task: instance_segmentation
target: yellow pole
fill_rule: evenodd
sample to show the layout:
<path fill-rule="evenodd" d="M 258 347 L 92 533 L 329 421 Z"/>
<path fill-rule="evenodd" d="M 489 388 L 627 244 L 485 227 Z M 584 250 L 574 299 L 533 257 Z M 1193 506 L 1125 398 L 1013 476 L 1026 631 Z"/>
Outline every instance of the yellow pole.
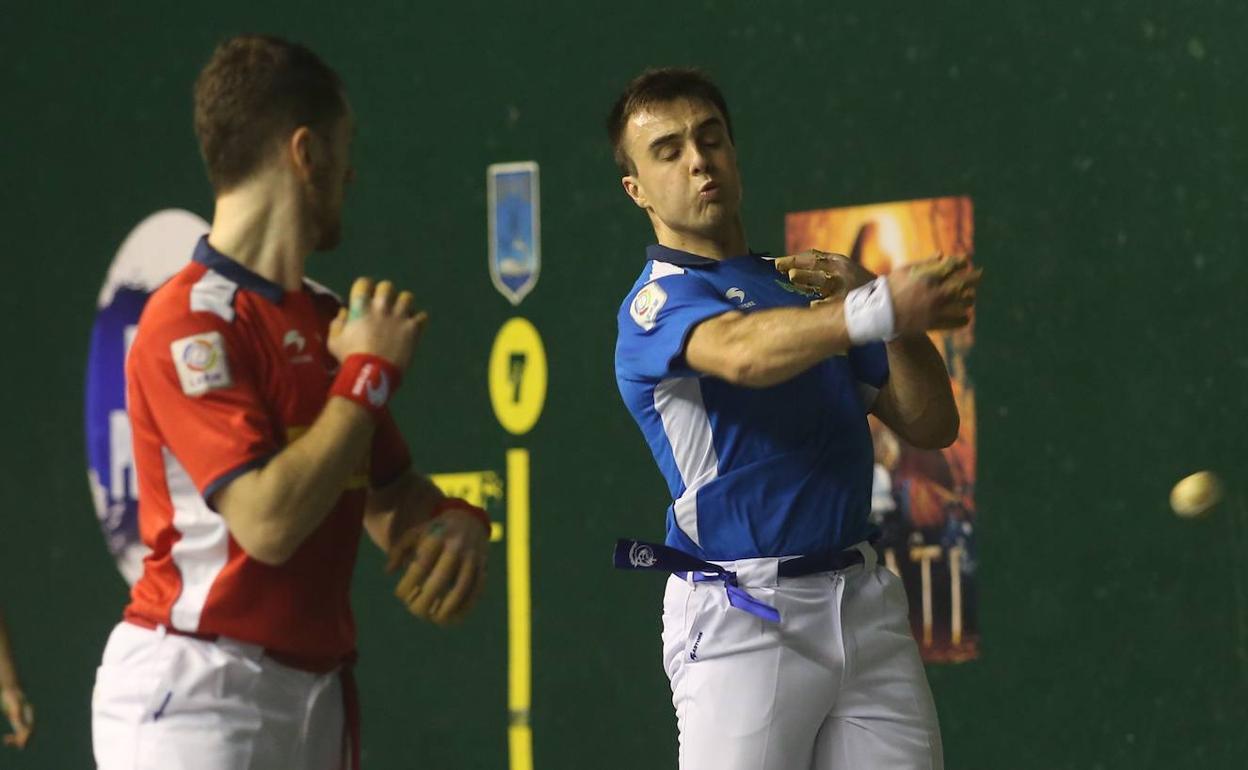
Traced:
<path fill-rule="evenodd" d="M 529 484 L 529 452 L 524 449 L 507 450 L 506 519 L 506 545 L 508 600 L 509 674 L 508 723 L 510 770 L 533 770 L 532 733 L 529 718 L 531 703 L 531 603 L 529 521 L 530 517 Z"/>

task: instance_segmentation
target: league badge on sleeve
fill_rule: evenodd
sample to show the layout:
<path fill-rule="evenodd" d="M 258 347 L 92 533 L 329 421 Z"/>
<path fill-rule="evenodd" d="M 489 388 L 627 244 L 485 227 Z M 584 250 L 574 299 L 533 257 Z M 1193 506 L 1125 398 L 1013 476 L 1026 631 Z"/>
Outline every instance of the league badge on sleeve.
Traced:
<path fill-rule="evenodd" d="M 487 169 L 489 252 L 489 267 L 493 285 L 514 305 L 518 305 L 537 283 L 541 266 L 539 177 L 538 164 L 533 161 L 490 165 Z"/>
<path fill-rule="evenodd" d="M 630 306 L 630 314 L 633 319 L 643 330 L 648 331 L 654 328 L 659 312 L 667 300 L 667 293 L 655 282 L 651 282 L 639 290 Z"/>
<path fill-rule="evenodd" d="M 176 340 L 171 345 L 172 357 L 184 392 L 190 396 L 199 396 L 213 389 L 229 387 L 232 383 L 226 357 L 223 336 L 218 332 L 208 332 Z"/>

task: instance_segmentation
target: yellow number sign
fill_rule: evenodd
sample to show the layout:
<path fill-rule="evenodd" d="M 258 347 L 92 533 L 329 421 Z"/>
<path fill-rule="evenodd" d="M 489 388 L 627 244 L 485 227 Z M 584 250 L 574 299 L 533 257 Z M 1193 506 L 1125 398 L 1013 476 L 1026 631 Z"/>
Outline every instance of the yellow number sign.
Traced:
<path fill-rule="evenodd" d="M 496 336 L 490 357 L 488 373 L 490 398 L 495 415 L 504 429 L 515 435 L 523 435 L 532 429 L 540 416 L 545 401 L 547 386 L 547 363 L 544 348 L 536 328 L 526 319 L 518 317 L 509 320 L 503 325 Z"/>

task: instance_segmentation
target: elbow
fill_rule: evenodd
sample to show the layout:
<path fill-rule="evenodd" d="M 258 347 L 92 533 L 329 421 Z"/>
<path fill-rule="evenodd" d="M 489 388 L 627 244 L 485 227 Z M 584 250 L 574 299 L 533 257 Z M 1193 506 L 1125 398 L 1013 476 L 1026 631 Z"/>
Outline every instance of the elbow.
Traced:
<path fill-rule="evenodd" d="M 297 503 L 287 498 L 276 497 L 268 491 L 272 487 L 260 484 L 257 470 L 240 477 L 205 501 L 224 519 L 229 535 L 250 559 L 269 566 L 280 567 L 292 558 L 302 539 L 291 527 L 296 518 L 292 509 Z"/>
<path fill-rule="evenodd" d="M 247 556 L 253 560 L 271 567 L 280 567 L 292 558 L 297 548 L 297 544 L 291 534 L 273 521 L 252 521 L 240 526 L 230 526 L 230 534 Z M 282 520 L 277 515 L 273 519 Z"/>
<path fill-rule="evenodd" d="M 268 536 L 256 536 L 245 542 L 236 538 L 240 546 L 251 559 L 271 567 L 280 567 L 292 558 L 296 549 L 290 545 L 290 539 L 273 534 Z"/>
<path fill-rule="evenodd" d="M 947 415 L 943 415 L 941 420 L 935 421 L 923 431 L 915 431 L 916 435 L 906 438 L 915 448 L 930 450 L 939 450 L 949 447 L 957 440 L 960 429 L 960 418 L 954 409 Z"/>
<path fill-rule="evenodd" d="M 752 362 L 744 360 L 739 361 L 735 360 L 729 363 L 724 379 L 733 385 L 744 387 L 760 387 L 756 384 L 759 378 L 758 368 Z"/>
<path fill-rule="evenodd" d="M 959 430 L 958 420 L 955 418 L 952 422 L 952 428 L 944 428 L 934 436 L 932 449 L 944 449 L 954 444 L 958 438 Z"/>
<path fill-rule="evenodd" d="M 783 377 L 760 360 L 756 352 L 745 345 L 739 345 L 728 353 L 722 378 L 733 385 L 757 389 L 769 387 L 783 381 Z"/>
<path fill-rule="evenodd" d="M 271 543 L 254 544 L 250 547 L 240 545 L 249 558 L 270 567 L 279 567 L 285 564 L 294 555 L 294 550 L 286 547 L 276 542 Z"/>
<path fill-rule="evenodd" d="M 765 371 L 751 362 L 740 362 L 731 365 L 723 378 L 732 385 L 755 389 L 767 387 L 772 384 Z"/>

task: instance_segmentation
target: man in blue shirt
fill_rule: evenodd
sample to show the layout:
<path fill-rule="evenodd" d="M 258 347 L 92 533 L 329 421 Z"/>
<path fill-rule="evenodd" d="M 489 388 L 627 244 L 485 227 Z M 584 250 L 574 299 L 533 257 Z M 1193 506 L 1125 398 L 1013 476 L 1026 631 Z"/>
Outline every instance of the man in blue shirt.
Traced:
<path fill-rule="evenodd" d="M 697 70 L 665 69 L 644 72 L 619 96 L 607 123 L 626 194 L 649 216 L 658 241 L 619 311 L 615 374 L 624 402 L 641 429 L 671 492 L 665 547 L 623 540 L 616 562 L 626 567 L 670 569 L 663 619 L 664 662 L 678 719 L 681 770 L 877 768 L 939 768 L 943 764 L 937 715 L 908 623 L 905 591 L 897 578 L 876 562 L 870 512 L 873 452 L 866 415 L 872 412 L 903 439 L 924 449 L 948 446 L 957 436 L 959 421 L 944 364 L 925 332 L 967 324 L 979 276 L 963 259 L 937 259 L 877 277 L 841 256 L 814 251 L 773 260 L 749 250 L 740 213 L 741 185 L 729 112 L 719 88 Z"/>

